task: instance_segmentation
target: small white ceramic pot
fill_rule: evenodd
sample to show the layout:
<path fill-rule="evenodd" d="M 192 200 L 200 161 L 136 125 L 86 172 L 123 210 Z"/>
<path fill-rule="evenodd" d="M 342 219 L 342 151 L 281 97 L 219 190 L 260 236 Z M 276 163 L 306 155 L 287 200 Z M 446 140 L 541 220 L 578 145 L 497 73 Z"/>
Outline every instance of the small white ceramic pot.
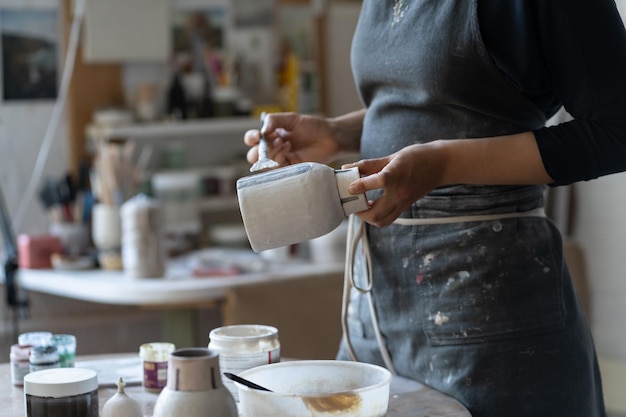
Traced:
<path fill-rule="evenodd" d="M 153 417 L 237 417 L 238 413 L 236 404 L 231 394 L 222 384 L 218 354 L 206 348 L 184 348 L 172 352 L 169 358 L 167 384 L 158 397 L 154 408 Z"/>

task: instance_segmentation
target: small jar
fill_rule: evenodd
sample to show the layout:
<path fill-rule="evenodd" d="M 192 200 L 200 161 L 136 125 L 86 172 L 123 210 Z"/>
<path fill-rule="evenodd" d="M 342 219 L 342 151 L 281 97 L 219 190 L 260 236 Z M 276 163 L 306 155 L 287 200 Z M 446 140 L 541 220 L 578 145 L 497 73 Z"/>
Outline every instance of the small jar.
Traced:
<path fill-rule="evenodd" d="M 29 357 L 30 371 L 31 372 L 53 368 L 60 368 L 60 360 L 57 347 L 50 345 L 48 346 L 36 346 L 31 349 Z"/>
<path fill-rule="evenodd" d="M 175 345 L 171 343 L 154 342 L 140 345 L 140 356 L 143 361 L 143 386 L 145 390 L 153 392 L 159 392 L 167 385 L 167 373 L 169 356 L 175 349 Z"/>
<path fill-rule="evenodd" d="M 75 363 L 76 345 L 77 347 L 76 336 L 69 334 L 53 334 L 53 345 L 57 347 L 60 363 L 60 367 L 74 367 Z"/>
<path fill-rule="evenodd" d="M 30 365 L 29 358 L 31 349 L 31 345 L 25 345 L 13 344 L 10 349 L 11 377 L 13 385 L 18 386 L 23 386 L 24 377 L 30 372 Z"/>
<path fill-rule="evenodd" d="M 219 362 L 221 371 L 237 375 L 241 372 L 250 368 L 262 365 L 280 362 L 280 343 L 278 337 L 278 331 L 275 327 L 263 325 L 232 325 L 213 329 L 209 334 L 209 349 L 219 354 Z M 230 379 L 222 377 L 222 381 L 234 397 L 238 402 L 238 392 L 236 387 Z"/>
<path fill-rule="evenodd" d="M 98 417 L 99 411 L 97 373 L 92 370 L 77 368 L 58 368 L 32 372 L 24 377 L 24 390 L 26 410 L 26 417 Z"/>

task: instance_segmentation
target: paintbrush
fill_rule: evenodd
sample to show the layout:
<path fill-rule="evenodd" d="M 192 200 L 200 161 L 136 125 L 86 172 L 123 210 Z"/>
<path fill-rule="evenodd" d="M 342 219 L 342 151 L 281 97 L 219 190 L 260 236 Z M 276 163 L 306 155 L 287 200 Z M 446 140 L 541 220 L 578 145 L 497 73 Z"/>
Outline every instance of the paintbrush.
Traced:
<path fill-rule="evenodd" d="M 262 111 L 260 118 L 261 126 L 260 130 L 261 132 L 261 136 L 258 147 L 258 160 L 254 163 L 250 169 L 251 172 L 254 172 L 266 170 L 278 167 L 280 165 L 275 161 L 268 157 L 268 147 L 267 142 L 265 136 L 262 132 L 266 115 L 266 113 Z"/>

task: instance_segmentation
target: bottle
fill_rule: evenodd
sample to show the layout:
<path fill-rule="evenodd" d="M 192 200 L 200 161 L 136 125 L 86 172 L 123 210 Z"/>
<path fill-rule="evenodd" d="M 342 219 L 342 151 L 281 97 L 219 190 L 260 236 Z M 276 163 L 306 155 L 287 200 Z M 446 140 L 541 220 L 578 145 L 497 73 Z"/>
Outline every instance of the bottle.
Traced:
<path fill-rule="evenodd" d="M 176 71 L 172 78 L 168 93 L 167 106 L 167 111 L 170 116 L 175 119 L 188 119 L 187 108 L 187 98 L 182 83 L 180 74 Z"/>
<path fill-rule="evenodd" d="M 137 195 L 124 203 L 120 208 L 122 235 L 122 260 L 124 270 L 127 276 L 141 278 L 155 278 L 162 277 L 165 271 L 166 253 L 163 243 L 161 207 L 158 201 L 144 195 Z"/>
<path fill-rule="evenodd" d="M 30 367 L 29 358 L 31 347 L 30 345 L 25 345 L 13 344 L 10 349 L 11 377 L 13 385 L 18 386 L 23 386 L 24 376 L 30 372 Z"/>
<path fill-rule="evenodd" d="M 347 215 L 369 209 L 365 194 L 353 195 L 348 192 L 348 185 L 359 178 L 358 168 L 335 170 L 324 164 L 307 162 L 276 169 L 241 178 L 237 182 L 237 191 L 240 209 L 247 235 L 253 250 L 257 252 L 303 242 L 326 234 L 338 227 Z"/>

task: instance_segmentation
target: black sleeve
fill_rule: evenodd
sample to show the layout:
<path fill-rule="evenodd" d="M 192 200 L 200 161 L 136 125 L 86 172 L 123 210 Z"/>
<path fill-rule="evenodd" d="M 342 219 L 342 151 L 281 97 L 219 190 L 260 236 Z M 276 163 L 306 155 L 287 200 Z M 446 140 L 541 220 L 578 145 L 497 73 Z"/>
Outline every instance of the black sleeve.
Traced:
<path fill-rule="evenodd" d="M 556 185 L 591 179 L 626 170 L 626 31 L 613 0 L 479 0 L 479 16 L 484 40 L 497 65 L 519 85 L 521 89 L 547 113 L 554 110 L 553 102 L 561 103 L 574 120 L 552 127 L 534 131 L 544 166 Z M 509 16 L 508 32 L 502 32 Z M 493 23 L 498 15 L 501 23 Z M 545 100 L 548 94 L 555 100 Z M 494 30 L 499 24 L 498 33 Z"/>

